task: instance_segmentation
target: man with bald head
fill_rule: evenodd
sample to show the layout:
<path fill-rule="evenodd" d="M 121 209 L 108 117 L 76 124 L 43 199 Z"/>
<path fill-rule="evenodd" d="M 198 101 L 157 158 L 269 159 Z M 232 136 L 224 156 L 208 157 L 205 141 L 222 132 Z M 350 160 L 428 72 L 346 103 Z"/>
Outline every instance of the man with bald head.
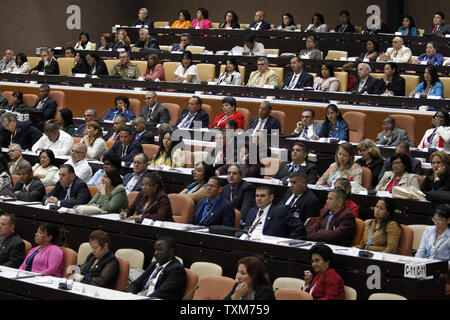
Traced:
<path fill-rule="evenodd" d="M 124 127 L 126 126 L 126 120 L 125 118 L 121 116 L 116 116 L 118 117 L 114 118 L 113 125 L 109 130 L 105 136 L 104 139 L 108 141 L 115 141 L 119 140 L 120 130 Z"/>
<path fill-rule="evenodd" d="M 132 125 L 134 129 L 134 140 L 140 143 L 141 144 L 154 144 L 154 135 L 151 131 L 147 130 L 147 124 L 146 120 L 142 117 L 137 117 L 133 120 Z"/>
<path fill-rule="evenodd" d="M 377 62 L 381 62 L 386 61 L 398 63 L 409 63 L 411 60 L 412 53 L 410 49 L 404 46 L 404 40 L 400 37 L 394 37 L 392 41 L 392 47 L 387 49 L 385 53 L 383 53 L 377 58 Z"/>
<path fill-rule="evenodd" d="M 32 146 L 31 150 L 37 154 L 41 151 L 45 149 L 49 149 L 53 151 L 56 156 L 61 156 L 70 155 L 70 151 L 73 145 L 73 138 L 69 134 L 62 130 L 59 130 L 55 123 L 48 123 L 44 129 L 44 135 Z"/>
<path fill-rule="evenodd" d="M 354 86 L 352 91 L 353 93 L 368 94 L 380 94 L 385 91 L 385 86 L 384 81 L 375 78 L 370 76 L 371 68 L 367 63 L 359 63 L 357 69 L 359 78 L 356 82 Z"/>
<path fill-rule="evenodd" d="M 258 11 L 255 13 L 255 17 L 254 19 L 255 21 L 248 27 L 252 30 L 267 30 L 271 29 L 271 28 L 270 24 L 264 21 L 265 13 L 262 11 Z"/>
<path fill-rule="evenodd" d="M 87 148 L 85 144 L 81 143 L 77 143 L 72 146 L 71 151 L 71 157 L 65 164 L 71 165 L 74 169 L 76 176 L 86 183 L 91 179 L 92 175 L 92 170 L 86 158 Z M 58 182 L 59 177 L 60 176 L 56 175 L 54 180 L 55 184 Z"/>
<path fill-rule="evenodd" d="M 170 114 L 166 107 L 159 103 L 157 95 L 155 91 L 150 91 L 145 94 L 145 100 L 146 106 L 142 109 L 141 115 L 147 122 L 149 126 L 154 127 L 158 124 L 169 123 L 170 119 Z"/>
<path fill-rule="evenodd" d="M 0 62 L 0 72 L 2 72 L 9 69 L 10 68 L 15 64 L 15 60 L 13 59 L 14 55 L 14 53 L 12 49 L 7 49 L 6 48 L 4 57 Z"/>

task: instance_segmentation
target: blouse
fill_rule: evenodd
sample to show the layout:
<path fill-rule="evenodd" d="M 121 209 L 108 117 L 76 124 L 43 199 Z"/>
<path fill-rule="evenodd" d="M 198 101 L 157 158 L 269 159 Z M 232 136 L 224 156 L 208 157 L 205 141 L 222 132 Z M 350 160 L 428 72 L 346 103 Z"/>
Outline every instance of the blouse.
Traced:
<path fill-rule="evenodd" d="M 401 229 L 395 221 L 391 221 L 387 223 L 385 230 L 379 228 L 375 229 L 375 219 L 370 219 L 365 221 L 365 227 L 362 239 L 360 243 L 357 247 L 363 249 L 374 251 L 378 251 L 387 253 L 391 253 L 395 254 L 398 249 L 399 240 L 401 235 Z"/>
<path fill-rule="evenodd" d="M 400 26 L 397 31 L 402 33 L 402 36 L 417 36 L 419 35 L 418 31 L 416 27 L 409 28 L 405 28 L 402 26 Z"/>
<path fill-rule="evenodd" d="M 328 32 L 328 28 L 326 24 L 323 24 L 317 27 L 313 24 L 310 24 L 305 31 L 322 32 Z"/>
<path fill-rule="evenodd" d="M 9 174 L 5 171 L 0 174 L 0 195 L 4 195 L 10 192 L 12 188 L 13 187 L 11 178 Z"/>
<path fill-rule="evenodd" d="M 74 50 L 94 50 L 94 44 L 92 42 L 88 41 L 85 46 L 83 49 L 83 47 L 78 41 L 74 48 L 76 49 Z"/>
<path fill-rule="evenodd" d="M 238 127 L 239 129 L 243 129 L 244 125 L 244 116 L 240 113 L 234 112 L 232 116 L 227 118 L 225 114 L 226 113 L 222 113 L 217 116 L 214 120 L 214 121 L 210 126 L 210 128 L 214 128 L 225 129 L 225 128 L 227 121 L 232 120 L 236 120 L 238 123 Z"/>
<path fill-rule="evenodd" d="M 324 80 L 324 79 L 320 77 L 315 77 L 313 86 L 314 90 L 327 91 L 332 91 L 336 92 L 339 91 L 339 87 L 340 83 L 339 79 L 335 77 L 329 77 L 328 79 Z"/>
<path fill-rule="evenodd" d="M 445 173 L 440 176 L 438 180 L 434 180 L 433 175 L 433 171 L 429 172 L 425 178 L 421 186 L 420 190 L 424 192 L 439 191 L 450 191 L 450 172 L 448 169 Z"/>
<path fill-rule="evenodd" d="M 326 185 L 333 186 L 335 181 L 339 178 L 345 178 L 349 180 L 349 181 L 353 181 L 361 185 L 362 181 L 362 169 L 360 165 L 356 163 L 353 164 L 351 168 L 342 171 L 338 170 L 338 166 L 336 162 L 333 162 L 330 166 L 318 181 L 316 185 Z"/>
<path fill-rule="evenodd" d="M 192 27 L 195 29 L 210 29 L 211 27 L 211 21 L 209 19 L 205 19 L 200 22 L 199 23 L 198 19 L 194 19 L 192 22 Z"/>
<path fill-rule="evenodd" d="M 114 108 L 110 108 L 107 113 L 104 117 L 103 120 L 109 120 L 113 121 L 116 117 L 121 116 L 125 118 L 126 122 L 129 122 L 135 119 L 136 116 L 133 111 L 127 108 L 126 107 L 125 112 L 121 113 L 120 114 L 118 108 L 112 107 Z"/>
<path fill-rule="evenodd" d="M 30 250 L 30 251 L 22 264 L 19 268 L 21 270 L 26 270 L 26 263 L 29 258 L 34 252 L 39 251 L 34 257 L 32 262 L 32 266 L 31 271 L 35 273 L 46 274 L 52 276 L 58 277 L 62 277 L 64 262 L 62 249 L 58 246 L 51 243 L 42 249 L 38 246 Z"/>
<path fill-rule="evenodd" d="M 127 216 L 139 215 L 145 218 L 162 221 L 173 221 L 172 212 L 170 202 L 167 195 L 165 191 L 161 190 L 155 196 L 155 200 L 151 203 L 146 203 L 147 199 L 141 190 L 133 203 L 129 205 L 125 211 Z"/>
<path fill-rule="evenodd" d="M 8 72 L 10 72 L 16 74 L 25 74 L 29 73 L 29 72 L 31 68 L 30 67 L 29 62 L 24 62 L 21 66 L 17 66 L 14 62 L 13 66 L 10 67 Z"/>
<path fill-rule="evenodd" d="M 442 55 L 438 53 L 437 53 L 433 56 L 430 59 L 426 53 L 419 55 L 418 59 L 420 62 L 424 61 L 428 64 L 438 65 L 442 65 L 444 61 L 444 59 Z"/>
<path fill-rule="evenodd" d="M 242 85 L 242 77 L 239 71 L 234 71 L 230 74 L 228 74 L 225 70 L 219 77 L 217 84 L 223 84 L 240 85 L 238 86 Z"/>
<path fill-rule="evenodd" d="M 96 259 L 96 258 L 91 252 L 87 257 L 85 262 L 80 268 L 80 273 L 84 276 L 81 282 L 105 288 L 114 289 L 116 284 L 119 273 L 119 264 L 113 252 L 110 249 L 97 263 L 94 267 L 93 265 Z"/>
<path fill-rule="evenodd" d="M 316 274 L 312 280 L 307 288 L 304 287 L 305 291 L 309 293 L 313 296 L 314 300 L 345 300 L 344 282 L 341 276 L 332 268 L 328 268 L 322 275 Z"/>
<path fill-rule="evenodd" d="M 332 138 L 337 139 L 341 141 L 348 141 L 349 133 L 349 129 L 347 124 L 345 120 L 337 120 L 337 122 L 334 130 L 331 130 L 332 126 L 331 122 L 324 121 L 318 132 L 315 134 L 319 137 Z"/>
<path fill-rule="evenodd" d="M 142 77 L 147 80 L 151 80 L 156 81 L 154 80 L 158 79 L 161 81 L 166 81 L 165 74 L 165 72 L 162 64 L 158 64 L 152 69 L 154 70 L 149 70 L 148 66 L 145 71 L 141 73 L 140 77 Z"/>
<path fill-rule="evenodd" d="M 418 147 L 418 148 L 422 149 L 431 148 L 439 148 L 437 149 L 443 148 L 443 151 L 450 152 L 450 126 L 445 127 L 440 125 L 438 128 L 432 128 L 427 130 L 424 135 Z"/>
<path fill-rule="evenodd" d="M 36 163 L 33 167 L 33 174 L 38 177 L 40 176 L 44 176 L 44 178 L 41 178 L 41 182 L 43 183 L 45 187 L 49 186 L 53 186 L 55 185 L 54 180 L 55 176 L 59 173 L 59 171 L 58 167 L 51 165 L 50 165 L 45 168 L 44 168 L 38 163 Z"/>
<path fill-rule="evenodd" d="M 153 161 L 153 162 L 149 165 L 154 167 L 166 165 L 164 166 L 170 166 L 173 168 L 183 167 L 185 161 L 184 156 L 184 152 L 180 149 L 174 149 L 171 157 L 165 157 L 165 152 L 161 152 L 159 157 Z"/>
<path fill-rule="evenodd" d="M 299 56 L 302 59 L 311 59 L 320 60 L 322 57 L 321 51 L 317 49 L 313 49 L 308 53 L 307 54 L 307 49 L 304 49 L 300 51 Z"/>
<path fill-rule="evenodd" d="M 101 155 L 109 150 L 108 149 L 105 141 L 103 138 L 99 137 L 100 138 L 96 138 L 94 142 L 91 146 L 87 147 L 87 154 L 90 158 L 91 159 L 99 159 L 100 155 Z M 84 143 L 84 140 L 81 141 Z"/>
<path fill-rule="evenodd" d="M 193 64 L 185 71 L 183 66 L 180 64 L 176 70 L 175 69 L 174 75 L 175 75 L 180 78 L 185 79 L 183 82 L 184 83 L 188 83 L 186 80 L 186 78 L 190 75 L 194 75 L 194 77 L 190 83 L 197 84 L 201 83 L 200 82 L 199 78 L 199 74 L 197 66 Z"/>
<path fill-rule="evenodd" d="M 172 24 L 171 28 L 186 29 L 192 26 L 192 22 L 190 20 L 180 21 L 181 20 L 177 20 Z"/>
<path fill-rule="evenodd" d="M 415 257 L 440 260 L 449 261 L 449 268 L 450 266 L 450 230 L 449 228 L 442 234 L 436 239 L 437 230 L 436 226 L 430 226 L 425 229 L 422 238 L 418 251 L 416 253 Z"/>
<path fill-rule="evenodd" d="M 206 190 L 206 184 L 201 185 L 196 182 L 194 182 L 190 184 L 186 187 L 187 190 L 185 194 L 190 194 L 194 193 L 198 191 L 202 188 L 205 188 Z"/>
<path fill-rule="evenodd" d="M 366 58 L 371 62 L 375 62 L 379 55 L 379 54 L 380 53 L 375 51 L 370 53 L 368 52 L 364 52 L 358 57 L 362 60 L 366 59 Z"/>
<path fill-rule="evenodd" d="M 90 199 L 89 205 L 94 205 L 105 211 L 109 213 L 116 213 L 121 211 L 121 209 L 126 209 L 128 205 L 128 200 L 126 192 L 123 184 L 119 184 L 113 189 L 109 195 L 102 195 L 99 190 L 91 200 Z"/>
<path fill-rule="evenodd" d="M 428 93 L 427 96 L 436 96 L 443 97 L 443 86 L 441 82 L 436 82 L 431 88 Z M 425 82 L 421 82 L 410 95 L 411 96 L 412 96 L 416 93 L 426 93 L 426 84 Z"/>

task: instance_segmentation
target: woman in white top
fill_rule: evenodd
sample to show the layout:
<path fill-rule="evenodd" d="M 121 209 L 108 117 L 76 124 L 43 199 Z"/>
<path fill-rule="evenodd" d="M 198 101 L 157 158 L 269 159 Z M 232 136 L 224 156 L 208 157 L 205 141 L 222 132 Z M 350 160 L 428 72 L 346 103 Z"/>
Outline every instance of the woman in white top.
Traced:
<path fill-rule="evenodd" d="M 33 167 L 33 175 L 41 180 L 45 187 L 50 186 L 55 186 L 54 180 L 54 176 L 58 175 L 59 170 L 55 163 L 55 156 L 52 150 L 48 149 L 45 149 L 40 152 L 39 157 L 39 163 L 36 163 Z"/>
<path fill-rule="evenodd" d="M 227 58 L 225 70 L 219 77 L 217 84 L 221 85 L 221 84 L 242 85 L 242 77 L 239 71 L 238 70 L 238 65 L 236 59 L 232 58 L 229 58 L 228 60 Z"/>
<path fill-rule="evenodd" d="M 192 53 L 189 51 L 185 51 L 182 56 L 181 61 L 181 65 L 175 70 L 174 74 L 175 76 L 174 81 L 181 83 L 187 83 L 198 84 L 200 83 L 199 78 L 198 69 L 196 65 L 192 61 Z"/>
<path fill-rule="evenodd" d="M 307 29 L 304 31 L 323 32 L 328 32 L 328 28 L 326 24 L 324 22 L 324 17 L 322 14 L 318 13 L 317 13 L 313 15 L 312 20 L 312 24 L 308 25 Z"/>
<path fill-rule="evenodd" d="M 94 50 L 94 44 L 91 42 L 90 41 L 89 34 L 86 32 L 81 32 L 80 37 L 79 35 L 79 40 L 75 46 L 75 50 Z"/>
<path fill-rule="evenodd" d="M 87 146 L 87 153 L 86 157 L 89 159 L 99 159 L 100 155 L 108 151 L 106 143 L 102 136 L 102 130 L 99 124 L 94 121 L 89 121 L 86 126 L 86 135 L 82 138 L 82 142 Z"/>
<path fill-rule="evenodd" d="M 14 64 L 9 68 L 8 72 L 16 74 L 28 74 L 30 70 L 31 69 L 27 58 L 25 54 L 23 53 L 18 53 L 15 60 L 15 64 Z"/>
<path fill-rule="evenodd" d="M 431 148 L 442 149 L 447 152 L 450 152 L 450 117 L 449 113 L 443 110 L 440 110 L 435 113 L 431 122 L 434 128 L 428 129 L 425 133 L 418 147 L 421 149 Z"/>
<path fill-rule="evenodd" d="M 293 17 L 291 13 L 284 13 L 282 17 L 282 21 L 281 25 L 276 28 L 276 30 L 294 30 L 296 29 L 296 25 L 294 21 Z"/>
<path fill-rule="evenodd" d="M 339 91 L 339 87 L 340 83 L 338 79 L 334 76 L 334 66 L 327 62 L 327 63 L 321 65 L 321 73 L 322 77 L 316 77 L 314 80 L 313 88 L 316 90 L 323 91 L 333 91 L 335 92 Z"/>

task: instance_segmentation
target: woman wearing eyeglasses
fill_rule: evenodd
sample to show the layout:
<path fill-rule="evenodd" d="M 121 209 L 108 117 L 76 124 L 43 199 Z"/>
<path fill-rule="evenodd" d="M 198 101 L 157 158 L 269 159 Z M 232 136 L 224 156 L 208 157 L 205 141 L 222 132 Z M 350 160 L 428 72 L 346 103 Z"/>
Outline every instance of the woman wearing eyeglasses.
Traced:
<path fill-rule="evenodd" d="M 419 189 L 418 179 L 416 174 L 411 173 L 411 163 L 410 158 L 405 154 L 401 153 L 397 153 L 390 157 L 392 165 L 392 171 L 386 171 L 378 184 L 375 189 L 377 191 L 387 191 L 392 193 L 394 188 L 397 186 L 407 187 L 411 186 Z"/>

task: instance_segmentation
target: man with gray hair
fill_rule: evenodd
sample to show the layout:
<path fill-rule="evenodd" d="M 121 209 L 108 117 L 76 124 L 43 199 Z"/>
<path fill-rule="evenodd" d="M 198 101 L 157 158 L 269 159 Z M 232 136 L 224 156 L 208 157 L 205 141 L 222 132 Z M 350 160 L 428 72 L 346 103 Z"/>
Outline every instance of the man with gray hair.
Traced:
<path fill-rule="evenodd" d="M 85 144 L 81 143 L 77 143 L 72 146 L 71 151 L 71 158 L 64 163 L 70 165 L 74 168 L 76 176 L 82 180 L 87 183 L 91 179 L 92 175 L 92 170 L 86 158 L 87 148 Z M 58 182 L 59 176 L 56 174 L 54 180 L 55 184 Z"/>
<path fill-rule="evenodd" d="M 148 16 L 148 12 L 147 8 L 140 8 L 138 14 L 138 19 L 137 19 L 130 23 L 130 26 L 137 26 L 139 25 L 144 26 L 148 26 L 148 28 L 154 28 L 154 26 L 153 22 Z"/>
<path fill-rule="evenodd" d="M 44 149 L 48 149 L 52 150 L 55 156 L 65 156 L 70 154 L 70 151 L 73 145 L 73 138 L 69 134 L 62 130 L 59 130 L 55 123 L 48 123 L 44 129 L 44 135 L 33 145 L 31 149 L 33 152 L 38 153 Z"/>
<path fill-rule="evenodd" d="M 183 52 L 187 49 L 185 48 L 192 45 L 191 41 L 191 37 L 189 33 L 182 33 L 180 37 L 180 43 L 176 43 L 172 44 L 172 52 Z"/>
<path fill-rule="evenodd" d="M 73 137 L 79 137 L 81 138 L 85 136 L 86 134 L 86 129 L 87 123 L 93 121 L 97 121 L 97 113 L 95 108 L 90 108 L 86 109 L 83 116 L 85 120 L 85 123 L 79 126 L 73 135 Z"/>
<path fill-rule="evenodd" d="M 14 57 L 14 53 L 12 49 L 9 48 L 5 50 L 5 54 L 3 59 L 0 62 L 0 72 L 7 70 L 13 66 L 14 66 L 15 62 Z"/>
<path fill-rule="evenodd" d="M 257 66 L 258 70 L 251 73 L 247 85 L 249 87 L 262 87 L 265 85 L 269 85 L 278 86 L 278 77 L 275 71 L 269 68 L 268 61 L 266 57 L 260 57 L 257 61 Z"/>
<path fill-rule="evenodd" d="M 279 134 L 280 127 L 280 123 L 278 119 L 271 116 L 272 107 L 272 103 L 269 101 L 263 101 L 259 107 L 259 112 L 258 117 L 254 117 L 250 122 L 248 129 L 252 131 L 252 134 L 254 134 L 260 130 L 268 130 L 268 134 L 272 134 L 272 130 L 278 130 Z"/>
<path fill-rule="evenodd" d="M 37 66 L 30 70 L 31 75 L 32 74 L 36 74 L 40 72 L 44 72 L 46 74 L 52 74 L 59 75 L 60 73 L 59 65 L 55 59 L 52 59 L 52 55 L 48 49 L 44 49 L 40 51 L 41 60 Z"/>
<path fill-rule="evenodd" d="M 156 39 L 156 38 L 150 36 L 148 29 L 142 27 L 139 31 L 139 41 L 132 48 L 132 52 L 159 52 L 159 45 Z"/>
<path fill-rule="evenodd" d="M 367 63 L 359 63 L 357 69 L 358 74 L 359 78 L 356 82 L 351 93 L 370 94 L 380 94 L 384 91 L 385 87 L 384 81 L 370 76 L 371 68 Z"/>
<path fill-rule="evenodd" d="M 119 58 L 117 62 L 113 67 L 110 73 L 111 76 L 116 76 L 121 78 L 122 79 L 135 79 L 139 77 L 140 75 L 139 69 L 136 63 L 130 62 L 130 54 L 128 51 L 124 51 L 119 53 Z"/>
<path fill-rule="evenodd" d="M 141 110 L 141 115 L 147 122 L 150 127 L 154 127 L 159 124 L 169 123 L 170 119 L 170 114 L 166 107 L 159 103 L 157 95 L 155 91 L 150 91 L 145 94 L 145 98 L 146 106 Z"/>
<path fill-rule="evenodd" d="M 42 133 L 35 127 L 33 126 L 31 121 L 22 121 L 18 122 L 16 114 L 10 112 L 6 112 L 1 115 L 0 139 L 0 145 L 7 146 L 12 143 L 16 143 L 20 145 L 23 150 L 31 149 L 34 144 L 42 137 Z"/>
<path fill-rule="evenodd" d="M 377 59 L 377 62 L 382 62 L 384 61 L 389 62 L 387 61 L 398 63 L 408 63 L 411 61 L 412 53 L 410 49 L 404 46 L 404 40 L 400 37 L 394 37 L 392 41 L 392 47 L 387 49 L 385 53 L 381 53 Z"/>
<path fill-rule="evenodd" d="M 18 175 L 18 171 L 20 167 L 20 166 L 27 165 L 31 165 L 28 161 L 23 158 L 22 153 L 23 150 L 19 144 L 13 143 L 8 148 L 8 154 L 11 161 L 8 164 L 9 169 L 11 175 Z"/>

